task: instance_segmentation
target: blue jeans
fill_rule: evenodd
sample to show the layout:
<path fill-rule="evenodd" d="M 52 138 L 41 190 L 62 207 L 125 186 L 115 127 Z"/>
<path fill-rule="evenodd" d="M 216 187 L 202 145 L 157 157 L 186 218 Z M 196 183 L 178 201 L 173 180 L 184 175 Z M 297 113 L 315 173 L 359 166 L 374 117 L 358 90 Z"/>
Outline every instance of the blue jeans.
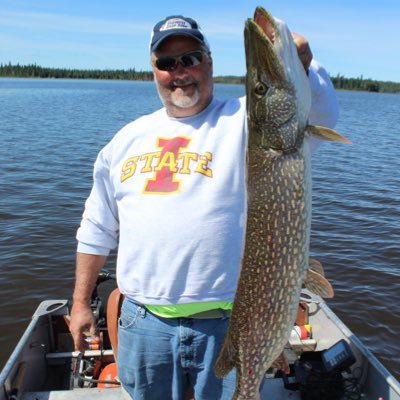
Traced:
<path fill-rule="evenodd" d="M 235 371 L 233 370 L 223 379 L 216 378 L 214 372 L 214 364 L 225 335 L 229 321 L 227 317 L 218 319 L 160 318 L 149 312 L 143 307 L 125 299 L 122 306 L 118 332 L 118 376 L 124 388 L 134 400 L 182 400 L 189 385 L 193 387 L 195 400 L 231 400 L 235 386 Z"/>

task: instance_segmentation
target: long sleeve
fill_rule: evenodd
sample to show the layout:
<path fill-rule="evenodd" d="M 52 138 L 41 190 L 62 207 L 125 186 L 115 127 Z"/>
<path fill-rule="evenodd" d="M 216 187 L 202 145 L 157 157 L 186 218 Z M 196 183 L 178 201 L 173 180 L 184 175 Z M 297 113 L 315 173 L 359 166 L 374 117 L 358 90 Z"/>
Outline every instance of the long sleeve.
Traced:
<path fill-rule="evenodd" d="M 109 145 L 99 153 L 95 164 L 93 177 L 94 181 L 91 193 L 85 204 L 85 208 L 80 227 L 77 232 L 78 246 L 78 252 L 91 254 L 108 255 L 111 249 L 115 248 L 118 242 L 119 222 L 117 208 L 112 181 L 110 177 L 109 164 L 107 157 L 107 152 Z"/>
<path fill-rule="evenodd" d="M 317 61 L 312 60 L 309 70 L 309 77 L 312 99 L 311 112 L 310 110 L 309 120 L 310 124 L 324 126 L 333 129 L 337 122 L 339 114 L 339 109 L 335 90 L 327 72 Z"/>

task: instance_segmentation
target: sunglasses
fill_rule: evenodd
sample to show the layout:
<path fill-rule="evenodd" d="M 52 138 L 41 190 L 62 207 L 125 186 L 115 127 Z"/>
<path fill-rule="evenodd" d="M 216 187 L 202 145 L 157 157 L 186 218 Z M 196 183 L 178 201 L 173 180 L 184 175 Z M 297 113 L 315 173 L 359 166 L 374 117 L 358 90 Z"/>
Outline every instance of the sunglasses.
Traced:
<path fill-rule="evenodd" d="M 170 56 L 160 57 L 154 60 L 153 63 L 159 70 L 164 71 L 172 71 L 176 69 L 179 63 L 185 68 L 189 68 L 194 67 L 200 64 L 203 60 L 204 52 L 200 50 L 193 51 L 189 52 L 176 56 Z"/>

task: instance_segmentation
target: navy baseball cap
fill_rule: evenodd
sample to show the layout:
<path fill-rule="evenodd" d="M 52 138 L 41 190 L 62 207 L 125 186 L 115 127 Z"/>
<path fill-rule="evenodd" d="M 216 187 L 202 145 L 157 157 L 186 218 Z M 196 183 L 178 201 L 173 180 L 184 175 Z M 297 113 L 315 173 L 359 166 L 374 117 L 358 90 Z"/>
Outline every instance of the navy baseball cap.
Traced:
<path fill-rule="evenodd" d="M 174 35 L 188 36 L 196 40 L 203 46 L 210 50 L 209 44 L 196 21 L 190 18 L 184 17 L 180 15 L 176 15 L 174 16 L 170 16 L 159 22 L 155 25 L 152 32 L 150 44 L 150 48 L 151 52 L 156 51 L 157 47 L 167 38 Z"/>

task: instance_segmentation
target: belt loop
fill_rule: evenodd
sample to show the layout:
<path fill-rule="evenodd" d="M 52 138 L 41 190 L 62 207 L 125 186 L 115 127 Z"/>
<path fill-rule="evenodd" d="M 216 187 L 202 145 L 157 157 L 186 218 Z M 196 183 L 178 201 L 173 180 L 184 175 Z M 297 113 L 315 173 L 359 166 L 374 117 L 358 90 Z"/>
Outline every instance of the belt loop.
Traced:
<path fill-rule="evenodd" d="M 143 318 L 145 318 L 147 311 L 146 307 L 142 305 L 138 305 L 139 311 L 140 316 Z"/>

